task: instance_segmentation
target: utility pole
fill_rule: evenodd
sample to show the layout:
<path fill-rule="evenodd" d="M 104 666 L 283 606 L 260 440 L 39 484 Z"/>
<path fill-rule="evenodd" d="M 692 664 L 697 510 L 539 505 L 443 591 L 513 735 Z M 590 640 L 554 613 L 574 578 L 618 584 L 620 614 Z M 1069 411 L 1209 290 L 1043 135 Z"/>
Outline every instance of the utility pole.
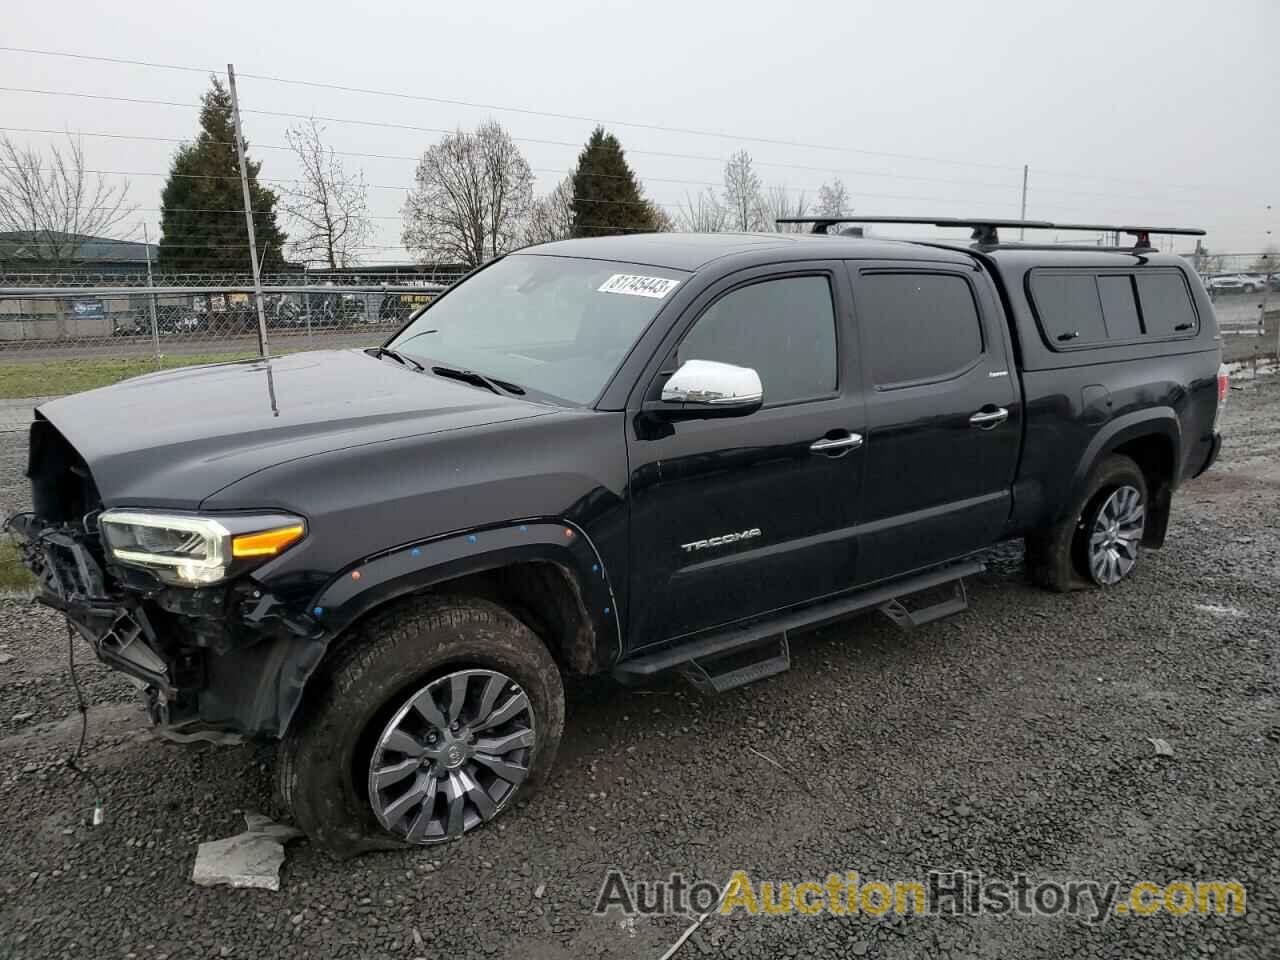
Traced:
<path fill-rule="evenodd" d="M 153 291 L 149 297 L 151 329 L 153 341 L 153 351 L 154 357 L 158 364 L 160 356 L 157 315 L 156 296 Z M 147 223 L 143 222 L 144 248 L 146 256 L 147 280 L 148 287 L 154 288 L 148 231 Z"/>
<path fill-rule="evenodd" d="M 1023 173 L 1021 199 L 1021 212 L 1020 219 L 1025 221 L 1026 217 L 1027 186 L 1028 180 L 1028 165 L 1024 163 Z M 1025 227 L 1021 227 L 1019 239 L 1021 240 L 1025 239 Z"/>
<path fill-rule="evenodd" d="M 257 311 L 259 347 L 261 357 L 270 356 L 266 328 L 259 263 L 257 255 L 252 206 L 248 177 L 234 69 L 233 64 L 227 64 L 230 97 L 232 102 L 235 136 L 247 229 L 250 257 Z"/>
<path fill-rule="evenodd" d="M 1259 336 L 1264 336 L 1266 324 L 1269 298 L 1273 277 L 1275 272 L 1274 255 L 1265 252 L 1260 259 L 1266 261 L 1266 269 L 1264 273 L 1262 296 L 1262 301 L 1259 307 Z M 1277 362 L 1280 362 L 1280 320 L 1277 324 L 1276 354 Z"/>

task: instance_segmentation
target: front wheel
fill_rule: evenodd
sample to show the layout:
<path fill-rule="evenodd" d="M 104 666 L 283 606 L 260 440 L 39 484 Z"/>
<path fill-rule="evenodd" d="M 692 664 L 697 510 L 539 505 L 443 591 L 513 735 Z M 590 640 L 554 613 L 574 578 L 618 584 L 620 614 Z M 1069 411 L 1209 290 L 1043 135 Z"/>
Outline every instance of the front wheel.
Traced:
<path fill-rule="evenodd" d="M 564 724 L 564 696 L 558 668 L 544 644 L 527 626 L 496 604 L 472 598 L 417 598 L 375 615 L 361 625 L 309 685 L 307 698 L 279 752 L 277 778 L 281 798 L 295 821 L 317 844 L 342 857 L 372 849 L 446 842 L 494 819 L 541 780 L 553 764 Z"/>
<path fill-rule="evenodd" d="M 1053 527 L 1026 538 L 1026 559 L 1028 570 L 1034 582 L 1050 589 L 1062 591 L 1091 587 L 1110 587 L 1129 577 L 1137 567 L 1145 525 L 1148 496 L 1146 480 L 1139 466 L 1127 456 L 1111 455 L 1098 464 L 1082 499 L 1068 517 Z"/>

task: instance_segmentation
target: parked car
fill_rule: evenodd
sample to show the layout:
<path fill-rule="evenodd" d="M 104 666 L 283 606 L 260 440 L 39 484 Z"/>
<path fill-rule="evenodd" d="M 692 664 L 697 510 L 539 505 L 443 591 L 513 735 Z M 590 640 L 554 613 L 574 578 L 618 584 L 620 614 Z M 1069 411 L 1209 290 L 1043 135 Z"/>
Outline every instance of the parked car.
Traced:
<path fill-rule="evenodd" d="M 1221 275 L 1209 278 L 1205 282 L 1206 287 L 1213 292 L 1235 292 L 1252 293 L 1262 288 L 1265 282 L 1263 279 L 1244 274 L 1236 274 L 1232 275 Z"/>
<path fill-rule="evenodd" d="M 269 294 L 264 296 L 264 318 L 268 327 L 286 329 L 294 328 L 305 325 L 305 318 L 297 301 L 285 294 Z"/>
<path fill-rule="evenodd" d="M 983 568 L 975 553 L 1003 540 L 1024 539 L 1030 576 L 1050 590 L 1118 589 L 1165 540 L 1174 490 L 1215 462 L 1226 382 L 1212 306 L 1184 260 L 1163 253 L 889 241 L 841 236 L 656 234 L 560 241 L 505 255 L 440 296 L 381 348 L 321 351 L 153 375 L 39 405 L 30 434 L 32 512 L 12 518 L 45 603 L 62 611 L 102 660 L 140 682 L 154 720 L 167 733 L 278 738 L 278 789 L 294 820 L 321 846 L 337 853 L 448 840 L 494 819 L 548 773 L 566 721 L 562 674 L 610 674 L 627 685 L 676 669 L 711 693 L 786 670 L 794 630 L 872 608 L 909 628 L 965 609 L 963 577 Z M 160 419 L 132 416 L 139 406 L 166 412 Z"/>
<path fill-rule="evenodd" d="M 112 336 L 135 336 L 150 335 L 149 319 L 145 319 L 137 313 L 131 312 L 112 315 Z"/>

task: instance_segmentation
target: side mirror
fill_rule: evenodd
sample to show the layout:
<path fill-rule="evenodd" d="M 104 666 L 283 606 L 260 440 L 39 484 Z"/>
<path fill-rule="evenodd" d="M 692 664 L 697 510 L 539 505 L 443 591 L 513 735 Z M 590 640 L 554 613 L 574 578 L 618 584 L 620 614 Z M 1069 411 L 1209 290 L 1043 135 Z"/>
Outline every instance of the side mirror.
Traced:
<path fill-rule="evenodd" d="M 663 387 L 660 400 L 645 405 L 645 410 L 674 419 L 694 419 L 745 416 L 760 409 L 763 399 L 763 388 L 758 374 L 754 369 L 718 362 L 694 359 L 684 362 Z"/>

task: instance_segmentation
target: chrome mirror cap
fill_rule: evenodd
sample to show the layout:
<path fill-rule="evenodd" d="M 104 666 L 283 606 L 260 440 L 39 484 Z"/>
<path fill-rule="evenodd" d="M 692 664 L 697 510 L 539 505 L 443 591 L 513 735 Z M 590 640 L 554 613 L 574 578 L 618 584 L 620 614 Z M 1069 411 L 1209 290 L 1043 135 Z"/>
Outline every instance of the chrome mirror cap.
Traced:
<path fill-rule="evenodd" d="M 661 393 L 662 402 L 722 408 L 755 409 L 762 403 L 763 395 L 762 383 L 756 370 L 715 361 L 692 359 L 684 362 L 665 384 Z"/>

